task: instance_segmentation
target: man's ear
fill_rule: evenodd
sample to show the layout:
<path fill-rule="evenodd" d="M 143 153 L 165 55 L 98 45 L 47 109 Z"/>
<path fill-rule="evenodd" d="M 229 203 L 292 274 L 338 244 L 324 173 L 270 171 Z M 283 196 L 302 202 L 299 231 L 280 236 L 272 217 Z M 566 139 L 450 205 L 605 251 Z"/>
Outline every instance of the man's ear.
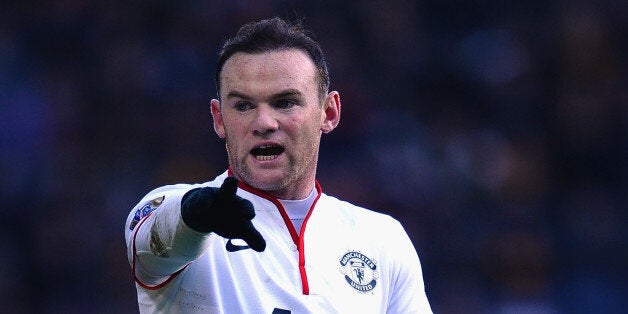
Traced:
<path fill-rule="evenodd" d="M 212 99 L 211 102 L 211 114 L 212 114 L 214 130 L 220 138 L 225 138 L 225 133 L 224 124 L 223 122 L 221 110 L 220 103 L 217 99 Z"/>
<path fill-rule="evenodd" d="M 335 129 L 338 125 L 340 120 L 341 109 L 341 105 L 339 93 L 337 91 L 333 91 L 328 93 L 324 100 L 323 109 L 324 116 L 323 117 L 323 122 L 320 130 L 324 133 L 328 133 Z"/>

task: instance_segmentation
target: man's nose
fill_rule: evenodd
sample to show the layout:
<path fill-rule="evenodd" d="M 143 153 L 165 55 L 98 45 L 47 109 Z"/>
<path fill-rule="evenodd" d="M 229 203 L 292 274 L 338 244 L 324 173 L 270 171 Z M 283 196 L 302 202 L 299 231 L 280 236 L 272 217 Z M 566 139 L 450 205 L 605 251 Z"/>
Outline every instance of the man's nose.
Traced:
<path fill-rule="evenodd" d="M 278 122 L 276 118 L 276 113 L 270 106 L 266 105 L 261 105 L 257 107 L 255 118 L 253 122 L 253 130 L 254 134 L 258 135 L 262 135 L 270 133 L 278 130 L 279 126 Z"/>

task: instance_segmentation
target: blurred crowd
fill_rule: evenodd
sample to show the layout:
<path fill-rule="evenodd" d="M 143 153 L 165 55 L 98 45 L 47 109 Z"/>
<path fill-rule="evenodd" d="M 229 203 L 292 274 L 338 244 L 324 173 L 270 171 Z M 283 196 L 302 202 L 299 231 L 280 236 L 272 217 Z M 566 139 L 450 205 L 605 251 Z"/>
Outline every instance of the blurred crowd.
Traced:
<path fill-rule="evenodd" d="M 628 5 L 620 0 L 528 1 L 507 4 L 501 1 L 405 0 L 346 1 L 226 0 L 144 1 L 27 0 L 0 2 L 0 300 L 0 313 L 136 313 L 136 295 L 124 244 L 124 222 L 132 206 L 148 191 L 163 184 L 207 181 L 227 168 L 224 145 L 213 133 L 208 101 L 215 96 L 213 77 L 216 56 L 223 42 L 246 22 L 276 16 L 301 20 L 323 47 L 329 64 L 333 89 L 339 91 L 344 109 L 339 129 L 323 137 L 318 177 L 324 192 L 396 217 L 404 224 L 421 257 L 428 296 L 436 313 L 621 313 L 628 307 L 627 241 L 628 115 L 627 28 Z"/>

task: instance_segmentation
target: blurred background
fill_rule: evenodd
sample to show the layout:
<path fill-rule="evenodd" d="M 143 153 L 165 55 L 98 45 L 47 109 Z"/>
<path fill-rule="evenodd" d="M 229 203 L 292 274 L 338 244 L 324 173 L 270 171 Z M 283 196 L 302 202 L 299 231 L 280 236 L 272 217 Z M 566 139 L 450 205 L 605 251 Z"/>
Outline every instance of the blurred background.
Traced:
<path fill-rule="evenodd" d="M 223 42 L 244 23 L 268 17 L 301 18 L 324 48 L 329 64 L 333 88 L 342 94 L 343 114 L 339 129 L 324 136 L 318 177 L 324 192 L 396 217 L 404 224 L 421 257 L 427 293 L 435 313 L 621 313 L 628 307 L 627 240 L 626 233 L 628 117 L 627 26 L 628 7 L 624 1 L 458 1 L 454 0 L 310 1 L 225 0 L 147 1 L 25 0 L 0 3 L 0 276 L 0 313 L 137 313 L 136 292 L 125 253 L 124 222 L 131 208 L 151 189 L 168 183 L 208 181 L 227 168 L 223 144 L 213 132 L 208 101 L 215 95 L 213 78 L 216 56 Z"/>

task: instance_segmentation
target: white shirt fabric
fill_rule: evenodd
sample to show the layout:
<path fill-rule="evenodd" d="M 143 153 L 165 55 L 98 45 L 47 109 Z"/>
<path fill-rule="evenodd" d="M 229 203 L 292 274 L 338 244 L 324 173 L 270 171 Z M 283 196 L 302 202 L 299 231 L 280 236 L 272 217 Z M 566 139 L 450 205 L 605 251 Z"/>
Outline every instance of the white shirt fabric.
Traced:
<path fill-rule="evenodd" d="M 161 187 L 149 193 L 133 208 L 126 221 L 125 230 L 128 258 L 134 273 L 140 313 L 432 313 L 425 293 L 420 262 L 416 251 L 400 223 L 389 216 L 358 207 L 322 193 L 320 185 L 316 184 L 315 199 L 304 220 L 300 233 L 296 231 L 282 203 L 268 194 L 241 183 L 236 194 L 253 202 L 256 214 L 253 223 L 268 243 L 264 252 L 255 252 L 240 240 L 229 240 L 212 233 L 202 233 L 192 230 L 183 223 L 180 212 L 181 197 L 190 189 L 207 186 L 219 188 L 229 173 L 225 172 L 212 181 L 196 185 L 182 184 Z M 227 247 L 234 245 L 237 249 L 228 251 Z"/>
<path fill-rule="evenodd" d="M 318 196 L 316 189 L 313 189 L 309 195 L 309 196 L 304 199 L 300 200 L 287 200 L 279 199 L 280 203 L 282 204 L 294 226 L 295 230 L 299 233 L 301 229 L 304 220 L 311 207 L 311 205 Z"/>

